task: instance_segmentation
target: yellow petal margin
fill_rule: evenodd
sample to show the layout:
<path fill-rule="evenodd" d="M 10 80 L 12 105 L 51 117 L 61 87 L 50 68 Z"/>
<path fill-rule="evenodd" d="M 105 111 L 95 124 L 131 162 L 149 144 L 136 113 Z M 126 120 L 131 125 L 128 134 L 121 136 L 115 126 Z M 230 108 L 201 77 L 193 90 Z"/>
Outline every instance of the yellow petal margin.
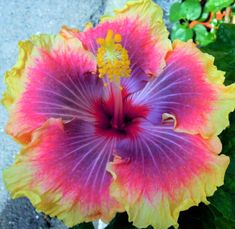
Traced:
<path fill-rule="evenodd" d="M 123 205 L 129 216 L 129 221 L 139 228 L 145 228 L 152 224 L 154 229 L 167 229 L 171 226 L 178 229 L 178 219 L 180 212 L 188 209 L 193 206 L 197 206 L 201 202 L 209 204 L 207 197 L 212 196 L 219 186 L 223 185 L 224 181 L 224 175 L 229 163 L 229 157 L 222 155 L 218 156 L 217 154 L 221 149 L 221 144 L 219 138 L 215 137 L 210 139 L 211 149 L 214 153 L 211 159 L 207 163 L 207 168 L 202 170 L 193 177 L 184 185 L 179 184 L 180 187 L 172 189 L 173 194 L 158 190 L 157 184 L 153 184 L 156 188 L 156 192 L 145 190 L 145 184 L 142 184 L 142 190 L 139 189 L 134 185 L 130 187 L 129 184 L 132 183 L 134 184 L 140 182 L 131 180 L 131 174 L 136 172 L 133 168 L 129 170 L 130 161 L 122 161 L 122 158 L 118 157 L 115 158 L 114 162 L 110 163 L 108 167 L 108 170 L 112 175 L 114 179 L 110 189 L 111 195 L 117 199 Z M 125 174 L 128 177 L 120 177 L 117 172 L 121 167 L 130 172 Z M 147 180 L 150 175 L 145 174 Z"/>
<path fill-rule="evenodd" d="M 6 90 L 3 95 L 1 102 L 5 106 L 9 113 L 9 119 L 5 129 L 7 133 L 21 143 L 29 142 L 30 136 L 24 133 L 19 133 L 20 131 L 17 125 L 19 124 L 17 118 L 17 102 L 20 100 L 21 96 L 25 90 L 26 85 L 29 80 L 28 74 L 28 70 L 35 65 L 35 60 L 41 56 L 41 50 L 50 51 L 54 49 L 59 50 L 65 47 L 69 48 L 71 47 L 79 49 L 82 49 L 82 46 L 79 40 L 62 34 L 56 35 L 49 35 L 43 34 L 41 35 L 37 35 L 31 36 L 29 40 L 21 41 L 18 43 L 19 49 L 19 54 L 17 62 L 15 66 L 10 70 L 5 73 L 5 78 Z"/>
<path fill-rule="evenodd" d="M 47 120 L 42 126 L 42 127 L 33 132 L 32 140 L 29 144 L 25 145 L 17 156 L 15 163 L 4 171 L 3 176 L 6 188 L 9 190 L 13 199 L 21 197 L 27 197 L 31 202 L 38 212 L 42 212 L 53 217 L 57 217 L 64 222 L 66 226 L 71 227 L 80 223 L 94 221 L 100 218 L 107 223 L 114 217 L 117 211 L 123 211 L 123 209 L 116 200 L 110 198 L 110 203 L 102 202 L 102 206 L 98 206 L 94 207 L 87 204 L 81 196 L 77 202 L 74 198 L 74 195 L 76 195 L 76 191 L 65 194 L 61 189 L 60 182 L 56 185 L 52 186 L 50 177 L 47 179 L 37 174 L 40 169 L 35 163 L 39 153 L 40 153 L 40 145 L 51 138 L 45 134 L 49 127 L 54 126 L 62 132 L 64 131 L 64 122 L 60 119 L 52 119 Z M 55 171 L 58 170 L 56 162 L 51 165 Z"/>
<path fill-rule="evenodd" d="M 38 52 L 40 49 L 49 50 L 53 48 L 57 48 L 62 47 L 64 42 L 70 40 L 69 42 L 75 46 L 82 47 L 80 42 L 76 39 L 70 37 L 66 37 L 62 35 L 52 35 L 42 34 L 40 35 L 35 35 L 31 36 L 29 40 L 21 41 L 18 44 L 19 50 L 19 54 L 17 62 L 13 67 L 13 68 L 5 73 L 5 83 L 7 88 L 3 95 L 2 103 L 6 108 L 8 110 L 20 96 L 24 90 L 25 84 L 27 81 L 27 68 L 31 65 L 33 60 L 38 56 Z"/>
<path fill-rule="evenodd" d="M 33 50 L 35 46 L 41 47 L 43 48 L 50 47 L 52 42 L 56 39 L 56 36 L 52 35 L 41 35 L 37 36 L 32 36 L 30 40 L 22 41 L 20 41 L 18 45 L 19 47 L 19 54 L 18 59 L 16 64 L 11 70 L 6 72 L 5 75 L 5 81 L 7 88 L 7 89 L 4 94 L 2 100 L 3 105 L 9 110 L 11 106 L 21 94 L 24 89 L 24 86 L 26 82 L 26 71 L 27 67 L 29 64 L 33 54 Z"/>
<path fill-rule="evenodd" d="M 225 76 L 225 72 L 218 70 L 214 63 L 214 57 L 208 54 L 201 52 L 192 41 L 184 42 L 178 40 L 173 42 L 173 49 L 179 49 L 184 51 L 182 52 L 188 53 L 194 56 L 201 65 L 204 70 L 204 75 L 205 81 L 209 83 L 213 91 L 215 92 L 216 98 L 211 107 L 211 111 L 205 114 L 204 113 L 205 125 L 203 126 L 199 126 L 197 130 L 188 130 L 175 127 L 178 132 L 179 131 L 195 134 L 200 133 L 204 138 L 208 138 L 220 134 L 229 124 L 229 113 L 235 109 L 235 83 L 227 86 L 224 85 Z"/>

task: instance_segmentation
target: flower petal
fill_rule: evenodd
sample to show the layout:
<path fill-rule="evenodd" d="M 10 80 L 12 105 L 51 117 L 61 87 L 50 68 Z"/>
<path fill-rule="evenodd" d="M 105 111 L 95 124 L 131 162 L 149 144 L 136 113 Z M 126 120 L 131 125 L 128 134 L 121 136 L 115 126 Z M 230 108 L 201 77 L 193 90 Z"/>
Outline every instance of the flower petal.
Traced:
<path fill-rule="evenodd" d="M 30 132 L 37 128 L 50 117 L 59 118 L 63 118 L 64 121 L 68 121 L 74 118 L 79 118 L 88 121 L 94 120 L 92 104 L 102 95 L 102 91 L 103 85 L 96 75 L 90 73 L 96 71 L 96 63 L 92 55 L 82 49 L 78 40 L 73 41 L 57 36 L 50 43 L 43 37 L 35 37 L 36 41 L 44 46 L 37 44 L 33 39 L 21 44 L 24 51 L 26 45 L 30 45 L 32 49 L 27 61 L 27 63 L 22 64 L 22 67 L 17 76 L 14 75 L 15 69 L 8 73 L 8 79 L 11 81 L 17 79 L 14 83 L 15 86 L 20 81 L 20 89 L 14 98 L 11 96 L 13 103 L 10 110 L 10 118 L 6 130 L 11 135 L 22 142 L 27 142 L 30 138 Z M 16 87 L 9 86 L 11 90 Z M 7 97 L 9 97 L 9 92 L 6 93 Z"/>
<path fill-rule="evenodd" d="M 119 143 L 119 147 L 116 159 L 109 166 L 109 171 L 113 174 L 114 180 L 111 186 L 111 194 L 119 201 L 123 204 L 129 216 L 129 221 L 133 221 L 134 225 L 141 228 L 151 225 L 155 228 L 167 228 L 172 225 L 177 227 L 177 221 L 180 211 L 185 210 L 194 205 L 198 205 L 201 201 L 208 204 L 206 197 L 212 195 L 215 191 L 217 186 L 221 186 L 223 183 L 224 175 L 230 159 L 224 155 L 217 156 L 221 149 L 221 145 L 218 137 L 206 140 L 197 135 L 192 135 L 175 132 L 172 126 L 154 126 L 149 123 L 142 123 L 140 134 L 134 138 L 123 140 Z"/>
<path fill-rule="evenodd" d="M 98 47 L 97 38 L 104 38 L 107 34 L 108 30 L 112 30 L 115 34 L 120 34 L 122 38 L 121 44 L 128 52 L 132 70 L 131 77 L 126 79 L 122 78 L 122 83 L 123 87 L 127 88 L 128 92 L 133 92 L 143 87 L 149 75 L 155 75 L 160 73 L 165 63 L 164 59 L 167 51 L 171 49 L 170 41 L 168 39 L 168 33 L 162 19 L 162 10 L 156 4 L 149 0 L 143 1 L 133 1 L 126 4 L 124 8 L 117 11 L 113 17 L 104 17 L 101 24 L 100 24 L 95 28 L 89 28 L 84 32 L 77 33 L 73 30 L 69 31 L 81 40 L 84 47 L 91 51 L 96 55 Z M 63 30 L 62 33 L 66 33 Z"/>
<path fill-rule="evenodd" d="M 143 104 L 149 107 L 150 111 L 148 117 L 148 119 L 155 123 L 161 123 L 163 113 L 166 113 L 175 116 L 176 120 L 176 128 L 181 131 L 195 134 L 199 133 L 206 137 L 219 134 L 229 123 L 228 118 L 228 114 L 235 109 L 235 84 L 226 87 L 223 85 L 224 77 L 224 73 L 218 70 L 213 64 L 213 57 L 203 53 L 191 42 L 184 43 L 179 41 L 174 43 L 174 50 L 167 55 L 167 66 L 159 77 L 157 77 L 151 82 L 149 82 L 143 90 L 131 96 L 131 99 L 134 104 Z"/>
<path fill-rule="evenodd" d="M 6 185 L 14 198 L 25 196 L 29 198 L 38 211 L 42 211 L 48 215 L 55 216 L 64 221 L 67 226 L 72 226 L 85 221 L 90 221 L 100 219 L 107 221 L 111 220 L 114 215 L 120 208 L 119 204 L 109 196 L 109 187 L 111 180 L 111 176 L 106 170 L 106 165 L 108 161 L 112 159 L 113 148 L 115 144 L 115 139 L 111 138 L 97 136 L 92 124 L 87 122 L 76 120 L 63 124 L 61 120 L 49 119 L 42 127 L 34 132 L 32 142 L 23 149 L 17 159 L 16 163 L 4 172 L 4 177 Z"/>
<path fill-rule="evenodd" d="M 37 36 L 32 36 L 30 40 L 22 41 L 20 41 L 18 45 L 19 47 L 19 54 L 18 59 L 16 64 L 11 70 L 6 72 L 5 75 L 5 81 L 7 88 L 3 96 L 2 103 L 8 110 L 15 101 L 21 94 L 24 89 L 24 85 L 26 80 L 26 71 L 27 67 L 30 63 L 31 57 L 33 56 L 37 56 L 38 51 L 34 50 L 34 46 L 37 46 L 39 48 L 48 49 L 51 45 L 53 42 L 56 46 L 59 42 L 59 38 L 57 36 L 51 35 L 41 35 Z"/>

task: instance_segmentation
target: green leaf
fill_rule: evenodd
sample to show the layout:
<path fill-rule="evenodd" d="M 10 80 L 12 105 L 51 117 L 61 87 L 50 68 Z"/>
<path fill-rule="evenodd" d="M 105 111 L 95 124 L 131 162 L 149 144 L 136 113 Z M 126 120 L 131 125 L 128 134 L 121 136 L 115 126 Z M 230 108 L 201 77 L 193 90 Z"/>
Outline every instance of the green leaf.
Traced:
<path fill-rule="evenodd" d="M 118 213 L 115 217 L 109 224 L 105 229 L 117 229 L 121 228 L 126 229 L 136 229 L 136 227 L 131 224 L 133 223 L 128 222 L 128 217 L 127 213 Z"/>
<path fill-rule="evenodd" d="M 124 213 L 118 213 L 115 217 L 109 224 L 105 229 L 137 229 L 136 227 L 131 224 L 133 223 L 128 222 L 128 216 L 126 212 Z M 150 226 L 145 229 L 154 229 L 152 228 L 154 227 Z"/>
<path fill-rule="evenodd" d="M 235 223 L 230 220 L 225 218 L 221 216 L 222 217 L 216 217 L 215 220 L 216 229 L 230 229 L 235 228 Z"/>
<path fill-rule="evenodd" d="M 199 19 L 198 20 L 202 22 L 207 21 L 207 20 L 209 17 L 209 13 L 204 11 L 204 9 Z"/>
<path fill-rule="evenodd" d="M 206 28 L 204 28 L 206 27 L 200 24 L 198 24 L 194 26 L 193 29 L 194 30 L 196 34 L 196 38 L 195 39 L 198 44 L 202 46 L 206 46 L 207 45 L 215 40 L 215 35 L 212 33 L 208 32 Z"/>
<path fill-rule="evenodd" d="M 207 46 L 202 48 L 202 51 L 206 52 L 214 56 L 215 58 L 215 63 L 217 67 L 221 70 L 226 71 L 226 77 L 225 84 L 229 84 L 233 82 L 235 82 L 235 25 L 233 24 L 221 24 L 217 33 L 217 37 L 215 41 Z"/>
<path fill-rule="evenodd" d="M 214 217 L 214 222 L 216 226 L 216 229 L 228 229 L 235 228 L 235 223 L 228 219 L 224 218 L 222 214 L 215 208 L 214 209 L 213 205 L 209 205 L 209 208 L 212 213 L 213 213 Z"/>
<path fill-rule="evenodd" d="M 234 0 L 208 0 L 206 3 L 204 10 L 205 8 L 205 12 L 216 12 L 224 8 L 229 6 L 229 5 L 233 3 Z"/>
<path fill-rule="evenodd" d="M 230 156 L 231 160 L 229 167 L 226 173 L 224 186 L 223 186 L 216 191 L 213 197 L 210 197 L 209 200 L 211 203 L 211 205 L 215 207 L 223 216 L 225 218 L 231 220 L 235 225 L 235 204 L 234 206 L 235 200 L 235 151 L 234 153 L 235 148 L 235 144 L 234 144 L 232 149 L 230 150 L 234 151 L 229 153 L 234 155 Z M 231 132 L 231 136 L 230 137 L 234 138 L 234 134 L 233 137 Z M 232 116 L 235 116 L 234 112 Z M 235 125 L 235 123 L 232 124 Z M 226 144 L 225 147 L 227 147 Z"/>
<path fill-rule="evenodd" d="M 181 19 L 184 19 L 185 17 L 184 13 L 181 8 L 181 3 L 176 3 L 172 4 L 172 5 L 170 9 L 170 13 L 169 18 L 171 22 L 175 22 Z"/>
<path fill-rule="evenodd" d="M 215 208 L 211 205 L 208 206 L 200 202 L 199 206 L 196 206 L 192 207 L 186 211 L 181 212 L 179 218 L 178 222 L 179 224 L 179 229 L 230 229 L 234 228 L 235 225 L 231 220 L 224 218 L 222 214 Z M 174 229 L 172 226 L 170 229 Z"/>
<path fill-rule="evenodd" d="M 172 40 L 179 39 L 183 41 L 188 41 L 186 40 L 192 39 L 193 35 L 193 31 L 189 28 L 187 24 L 181 24 L 178 22 L 179 23 L 175 23 L 172 29 L 171 38 Z"/>
<path fill-rule="evenodd" d="M 70 228 L 71 229 L 95 229 L 92 222 L 88 222 L 90 223 L 82 223 Z"/>
<path fill-rule="evenodd" d="M 224 147 L 223 148 L 223 153 L 231 157 L 234 157 L 235 155 L 235 121 L 235 112 L 232 112 L 230 115 L 229 119 L 230 121 L 230 127 L 226 128 L 222 133 L 220 136 L 220 138 Z M 229 170 L 233 163 L 231 161 Z"/>
<path fill-rule="evenodd" d="M 181 5 L 181 10 L 182 14 L 184 14 L 186 18 L 187 19 L 191 20 L 195 20 L 200 17 L 200 16 L 202 9 L 200 4 L 198 0 L 185 0 Z"/>
<path fill-rule="evenodd" d="M 211 205 L 208 206 L 200 202 L 199 206 L 196 206 L 192 207 L 186 211 L 181 212 L 180 215 L 178 222 L 179 224 L 179 229 L 230 229 L 234 228 L 235 224 L 231 220 L 224 218 L 222 214 L 215 208 Z M 169 228 L 173 229 L 173 227 Z"/>
<path fill-rule="evenodd" d="M 214 220 L 214 215 L 206 205 L 201 203 L 199 206 L 195 207 L 191 207 L 189 210 L 181 212 L 180 215 L 178 222 L 180 226 L 179 225 L 179 229 L 216 229 L 215 223 Z"/>

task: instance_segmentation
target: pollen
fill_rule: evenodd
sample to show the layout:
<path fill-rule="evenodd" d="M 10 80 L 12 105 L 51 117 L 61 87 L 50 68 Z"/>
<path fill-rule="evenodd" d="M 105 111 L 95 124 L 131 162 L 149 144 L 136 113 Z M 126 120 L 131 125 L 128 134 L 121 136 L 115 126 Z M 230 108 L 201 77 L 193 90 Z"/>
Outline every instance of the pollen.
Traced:
<path fill-rule="evenodd" d="M 99 46 L 97 53 L 97 61 L 99 73 L 99 77 L 102 78 L 106 75 L 110 81 L 111 82 L 115 81 L 119 81 L 121 77 L 125 77 L 126 78 L 130 76 L 131 71 L 130 66 L 130 62 L 128 54 L 128 51 L 121 45 L 122 38 L 120 34 L 114 34 L 113 30 L 108 30 L 107 34 L 105 38 L 99 38 L 98 37 L 97 42 Z"/>

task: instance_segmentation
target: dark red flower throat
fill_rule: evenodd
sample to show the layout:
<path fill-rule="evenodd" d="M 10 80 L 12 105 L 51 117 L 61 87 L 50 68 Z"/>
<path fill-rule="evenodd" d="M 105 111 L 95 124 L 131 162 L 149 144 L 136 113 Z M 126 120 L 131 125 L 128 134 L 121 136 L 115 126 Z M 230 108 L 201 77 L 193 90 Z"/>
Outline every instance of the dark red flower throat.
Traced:
<path fill-rule="evenodd" d="M 133 104 L 131 100 L 126 98 L 128 98 L 127 94 L 124 89 L 118 92 L 113 86 L 111 92 L 107 100 L 103 99 L 100 100 L 96 103 L 95 108 L 96 125 L 98 133 L 113 136 L 124 137 L 127 135 L 134 136 L 139 130 L 139 126 L 141 118 L 145 118 L 147 116 L 148 110 L 147 106 L 142 106 Z"/>

